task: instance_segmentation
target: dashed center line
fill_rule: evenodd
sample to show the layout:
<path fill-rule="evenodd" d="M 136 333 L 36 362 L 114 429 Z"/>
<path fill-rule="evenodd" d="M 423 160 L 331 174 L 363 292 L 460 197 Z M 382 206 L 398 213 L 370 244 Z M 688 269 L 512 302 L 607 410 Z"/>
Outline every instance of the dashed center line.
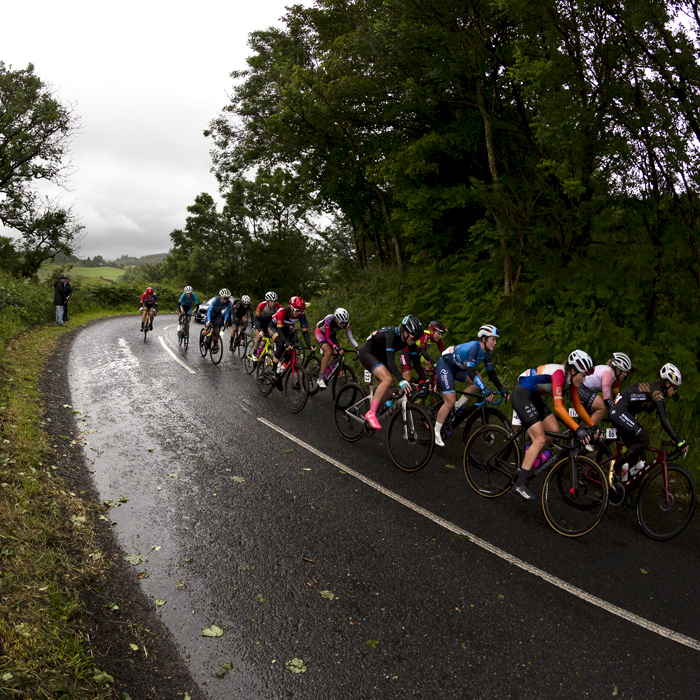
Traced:
<path fill-rule="evenodd" d="M 694 649 L 700 651 L 700 642 L 605 601 L 516 557 L 475 535 L 406 499 L 331 457 L 263 418 L 258 416 L 258 421 L 286 437 L 318 457 L 335 466 L 379 492 L 403 505 L 453 533 L 466 537 L 474 544 L 507 562 L 541 579 L 574 596 L 625 620 L 673 641 Z"/>

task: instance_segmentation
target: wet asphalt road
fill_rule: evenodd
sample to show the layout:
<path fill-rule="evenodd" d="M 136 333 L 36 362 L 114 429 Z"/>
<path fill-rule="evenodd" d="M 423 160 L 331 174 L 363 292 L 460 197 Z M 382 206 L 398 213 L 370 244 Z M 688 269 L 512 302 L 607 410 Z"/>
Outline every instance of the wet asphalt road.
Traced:
<path fill-rule="evenodd" d="M 473 494 L 464 477 L 458 448 L 439 453 L 421 472 L 409 476 L 393 466 L 379 435 L 349 445 L 335 431 L 330 393 L 313 397 L 299 415 L 290 414 L 279 391 L 265 398 L 229 351 L 219 367 L 201 357 L 194 342 L 186 355 L 177 347 L 174 316 L 160 315 L 145 345 L 134 318 L 109 319 L 77 334 L 69 359 L 70 392 L 88 444 L 84 447 L 101 499 L 125 502 L 108 513 L 124 552 L 146 557 L 133 571 L 149 573 L 140 583 L 172 631 L 197 683 L 210 698 L 461 698 L 692 698 L 700 675 L 700 651 L 627 621 L 510 563 L 395 500 L 259 422 L 260 416 L 408 501 L 565 582 L 641 618 L 700 641 L 699 516 L 672 542 L 656 543 L 642 535 L 630 510 L 610 509 L 600 526 L 586 537 L 570 541 L 549 529 L 537 500 L 529 505 L 509 495 L 494 501 Z M 295 658 L 304 661 L 306 672 L 295 674 L 284 667 Z M 204 638 L 200 633 L 214 624 L 225 630 L 222 637 Z M 167 353 L 159 338 L 195 372 L 190 373 Z M 225 662 L 234 667 L 222 680 L 212 676 Z"/>

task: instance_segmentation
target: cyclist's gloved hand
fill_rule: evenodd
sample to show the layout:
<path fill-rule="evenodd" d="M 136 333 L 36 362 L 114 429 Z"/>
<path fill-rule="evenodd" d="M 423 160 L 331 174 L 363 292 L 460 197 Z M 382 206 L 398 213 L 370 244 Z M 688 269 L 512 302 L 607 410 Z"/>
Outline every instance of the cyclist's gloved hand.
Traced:
<path fill-rule="evenodd" d="M 405 380 L 401 380 L 399 384 L 400 388 L 403 390 L 408 392 L 410 390 L 411 386 L 409 382 Z"/>
<path fill-rule="evenodd" d="M 482 389 L 482 394 L 484 398 L 488 398 L 493 395 L 493 391 L 489 388 L 488 387 L 484 387 L 483 391 Z"/>
<path fill-rule="evenodd" d="M 499 392 L 503 397 L 505 401 L 509 401 L 510 397 L 510 392 L 504 387 L 499 388 Z"/>
<path fill-rule="evenodd" d="M 585 443 L 590 437 L 588 429 L 585 427 L 578 427 L 575 432 L 577 438 L 580 442 Z"/>
<path fill-rule="evenodd" d="M 681 440 L 677 445 L 678 449 L 682 450 L 687 448 L 688 447 L 688 443 L 687 440 Z"/>

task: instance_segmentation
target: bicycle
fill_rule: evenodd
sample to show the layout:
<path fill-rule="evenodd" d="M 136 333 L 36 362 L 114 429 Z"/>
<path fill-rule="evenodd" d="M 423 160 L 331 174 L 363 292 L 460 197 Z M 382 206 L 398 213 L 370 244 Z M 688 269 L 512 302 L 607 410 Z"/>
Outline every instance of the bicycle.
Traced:
<path fill-rule="evenodd" d="M 283 373 L 279 375 L 271 352 L 265 352 L 258 361 L 257 374 L 257 385 L 260 392 L 266 397 L 275 386 L 283 391 L 286 405 L 292 413 L 298 413 L 304 408 L 308 400 L 309 390 L 308 378 L 304 367 L 297 356 L 294 344 L 286 349 L 280 361 L 284 367 Z"/>
<path fill-rule="evenodd" d="M 156 308 L 146 309 L 146 314 L 142 316 L 142 323 L 143 327 L 142 331 L 144 335 L 144 343 L 146 343 L 147 338 L 147 334 L 151 328 L 156 312 Z M 143 320 L 144 316 L 147 320 L 145 323 Z"/>
<path fill-rule="evenodd" d="M 697 490 L 693 477 L 686 468 L 668 461 L 677 457 L 680 453 L 676 446 L 669 454 L 664 447 L 674 444 L 669 442 L 662 443 L 662 448 L 647 447 L 646 451 L 657 454 L 655 459 L 637 471 L 628 473 L 628 480 L 623 482 L 614 469 L 614 465 L 623 455 L 624 443 L 615 440 L 616 451 L 601 462 L 601 466 L 607 473 L 607 482 L 609 486 L 609 505 L 616 506 L 621 504 L 625 507 L 635 508 L 637 521 L 644 534 L 654 540 L 665 541 L 678 535 L 687 527 L 694 513 L 697 501 Z M 632 493 L 639 488 L 636 504 L 633 500 Z"/>
<path fill-rule="evenodd" d="M 332 351 L 330 362 L 324 374 L 324 378 L 327 385 L 330 384 L 333 398 L 335 399 L 342 386 L 350 382 L 357 383 L 357 377 L 353 368 L 345 363 L 345 353 L 350 352 L 357 354 L 357 350 L 342 349 L 343 352 Z M 309 379 L 309 395 L 312 396 L 320 391 L 318 384 L 320 373 L 321 359 L 315 354 L 310 354 L 304 363 Z"/>
<path fill-rule="evenodd" d="M 273 349 L 271 339 L 268 335 L 264 335 L 254 358 L 253 351 L 255 340 L 255 334 L 253 334 L 248 340 L 245 347 L 244 362 L 245 371 L 250 375 L 254 372 L 261 357 L 266 353 L 272 354 Z"/>
<path fill-rule="evenodd" d="M 219 332 L 214 328 L 210 328 L 208 333 L 205 334 L 205 328 L 200 332 L 199 341 L 200 354 L 204 359 L 209 351 L 210 358 L 213 364 L 218 365 L 223 357 L 223 343 Z"/>
<path fill-rule="evenodd" d="M 414 472 L 423 468 L 431 458 L 435 447 L 433 425 L 426 411 L 411 401 L 412 396 L 395 388 L 390 399 L 385 402 L 377 412 L 377 418 L 381 421 L 389 419 L 387 431 L 387 447 L 392 460 L 397 467 L 406 472 Z M 334 418 L 336 427 L 343 438 L 349 442 L 354 442 L 366 435 L 372 435 L 375 431 L 365 419 L 365 413 L 370 409 L 374 394 L 374 387 L 370 385 L 370 393 L 366 395 L 362 386 L 356 383 L 346 383 L 338 393 L 334 402 Z"/>
<path fill-rule="evenodd" d="M 234 353 L 238 354 L 239 359 L 243 360 L 246 354 L 247 346 L 247 339 L 246 330 L 241 324 L 237 325 L 236 332 L 232 340 L 233 343 Z"/>
<path fill-rule="evenodd" d="M 191 317 L 189 313 L 185 313 L 181 321 L 181 329 L 178 333 L 178 340 L 180 345 L 187 351 L 189 343 L 189 337 L 190 319 Z"/>
<path fill-rule="evenodd" d="M 558 533 L 568 537 L 576 537 L 586 534 L 596 527 L 604 515 L 608 501 L 608 486 L 601 467 L 592 459 L 582 454 L 584 448 L 570 430 L 564 433 L 545 431 L 556 443 L 549 458 L 532 471 L 530 481 L 542 472 L 548 471 L 542 493 L 542 508 L 548 523 Z M 515 432 L 496 425 L 485 425 L 475 431 L 469 438 L 465 446 L 463 464 L 466 477 L 470 485 L 479 495 L 490 498 L 500 497 L 511 489 L 517 478 L 525 448 L 525 430 L 521 427 Z"/>

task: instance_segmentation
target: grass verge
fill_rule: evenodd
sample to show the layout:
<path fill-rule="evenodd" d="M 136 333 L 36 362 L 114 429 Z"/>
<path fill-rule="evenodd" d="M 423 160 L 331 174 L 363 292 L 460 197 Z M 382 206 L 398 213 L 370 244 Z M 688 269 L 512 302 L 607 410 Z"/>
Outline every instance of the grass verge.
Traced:
<path fill-rule="evenodd" d="M 89 581 L 104 577 L 106 565 L 96 543 L 94 525 L 100 516 L 99 507 L 84 500 L 68 489 L 56 471 L 55 452 L 45 428 L 39 384 L 43 364 L 58 337 L 71 329 L 53 325 L 22 333 L 6 345 L 0 370 L 0 698 L 67 698 L 99 700 L 112 696 L 111 677 L 97 666 L 83 632 L 79 591 Z M 107 315 L 104 311 L 74 315 L 73 326 Z"/>

